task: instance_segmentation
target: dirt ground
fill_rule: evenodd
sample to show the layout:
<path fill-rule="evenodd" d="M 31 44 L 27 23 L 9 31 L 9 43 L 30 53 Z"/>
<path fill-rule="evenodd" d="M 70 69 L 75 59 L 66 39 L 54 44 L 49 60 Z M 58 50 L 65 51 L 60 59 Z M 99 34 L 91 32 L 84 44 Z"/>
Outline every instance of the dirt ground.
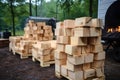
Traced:
<path fill-rule="evenodd" d="M 31 58 L 32 57 L 26 58 L 28 59 L 23 59 L 21 60 L 19 55 L 13 55 L 10 51 L 9 53 L 8 47 L 4 48 L 0 48 L 0 80 L 68 80 L 64 78 L 60 79 L 57 79 L 59 78 L 55 77 L 55 73 L 54 69 L 55 67 L 56 66 L 52 65 L 51 66 L 47 68 L 43 68 L 39 66 L 39 62 L 33 62 Z M 105 63 L 105 70 L 106 80 L 120 80 L 120 63 L 115 62 L 113 59 L 112 60 L 110 55 L 111 54 L 107 55 Z"/>

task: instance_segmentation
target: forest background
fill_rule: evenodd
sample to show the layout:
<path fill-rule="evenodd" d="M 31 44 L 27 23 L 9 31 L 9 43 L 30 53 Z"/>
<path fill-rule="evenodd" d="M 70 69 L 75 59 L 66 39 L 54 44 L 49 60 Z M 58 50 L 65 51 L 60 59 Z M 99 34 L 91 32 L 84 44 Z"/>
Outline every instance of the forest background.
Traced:
<path fill-rule="evenodd" d="M 62 21 L 66 19 L 74 19 L 79 17 L 88 16 L 95 18 L 97 17 L 98 4 L 98 0 L 0 0 L 0 32 L 5 31 L 3 30 L 8 29 L 12 34 L 13 35 L 23 35 L 24 33 L 24 29 L 26 21 L 26 19 L 30 16 L 42 17 L 49 18 L 54 18 L 59 21 Z"/>

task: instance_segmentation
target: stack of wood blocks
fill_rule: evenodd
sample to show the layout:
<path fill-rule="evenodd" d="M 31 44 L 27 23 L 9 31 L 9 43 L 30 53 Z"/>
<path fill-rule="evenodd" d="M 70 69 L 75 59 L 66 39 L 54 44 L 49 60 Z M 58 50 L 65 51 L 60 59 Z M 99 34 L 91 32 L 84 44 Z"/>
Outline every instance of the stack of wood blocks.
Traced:
<path fill-rule="evenodd" d="M 25 29 L 24 27 L 24 36 L 14 36 L 14 37 L 12 36 L 9 38 L 10 42 L 9 46 L 10 50 L 12 50 L 14 55 L 16 53 L 20 54 L 20 56 L 23 60 L 23 58 L 29 58 L 27 57 L 32 56 L 32 44 L 35 44 L 41 41 L 52 41 L 53 37 L 52 27 L 45 24 L 45 22 L 34 22 L 33 20 L 29 20 L 28 24 L 27 22 Z"/>
<path fill-rule="evenodd" d="M 55 46 L 56 42 L 57 41 L 53 40 L 51 41 L 45 41 L 37 42 L 37 44 L 33 44 L 32 53 L 32 60 L 35 61 L 36 60 L 40 62 L 40 66 L 43 67 L 47 67 L 51 65 L 49 64 L 54 64 L 55 63 L 54 58 L 54 52 L 56 48 L 56 44 Z"/>
<path fill-rule="evenodd" d="M 37 22 L 35 23 L 34 21 L 30 20 L 26 25 L 26 27 L 24 29 L 25 33 L 24 36 L 26 39 L 33 40 L 46 41 L 54 39 L 53 38 L 53 36 L 52 27 L 45 24 L 45 22 Z"/>
<path fill-rule="evenodd" d="M 65 77 L 70 80 L 104 80 L 104 68 L 105 52 L 103 51 L 103 47 L 101 43 L 101 25 L 102 27 L 101 20 L 99 19 L 93 19 L 90 17 L 80 17 L 82 18 L 77 18 L 74 20 L 65 20 L 62 22 L 58 22 L 56 27 L 55 34 L 57 37 L 57 48 L 55 52 L 55 73 L 58 78 Z"/>
<path fill-rule="evenodd" d="M 17 54 L 20 54 L 20 58 L 23 59 L 24 58 L 28 58 L 28 56 L 32 56 L 31 51 L 32 47 L 33 46 L 31 45 L 36 43 L 36 41 L 28 40 L 24 40 L 23 36 L 19 36 L 13 37 L 13 36 L 9 38 L 10 43 L 9 44 L 9 50 L 13 52 L 14 56 L 17 52 Z"/>

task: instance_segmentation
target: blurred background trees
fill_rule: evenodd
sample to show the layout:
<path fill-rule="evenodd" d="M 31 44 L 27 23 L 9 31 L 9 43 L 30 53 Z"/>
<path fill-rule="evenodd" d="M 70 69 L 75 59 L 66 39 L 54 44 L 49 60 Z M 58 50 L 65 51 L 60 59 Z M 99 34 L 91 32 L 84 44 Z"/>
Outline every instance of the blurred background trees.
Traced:
<path fill-rule="evenodd" d="M 15 35 L 14 31 L 15 32 L 16 30 L 16 35 L 19 35 L 23 34 L 23 29 L 25 26 L 26 18 L 28 18 L 30 16 L 44 17 L 53 18 L 53 17 L 60 21 L 66 19 L 74 19 L 78 17 L 86 16 L 97 17 L 98 1 L 99 0 L 0 0 L 0 31 L 2 31 L 7 28 L 10 31 Z"/>

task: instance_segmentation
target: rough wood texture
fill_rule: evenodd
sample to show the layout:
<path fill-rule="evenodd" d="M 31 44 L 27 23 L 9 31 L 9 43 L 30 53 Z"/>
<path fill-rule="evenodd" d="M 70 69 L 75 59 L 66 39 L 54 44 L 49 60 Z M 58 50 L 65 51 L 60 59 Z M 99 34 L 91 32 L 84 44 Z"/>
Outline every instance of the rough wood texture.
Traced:
<path fill-rule="evenodd" d="M 93 19 L 90 17 L 80 17 L 82 18 L 77 18 L 76 17 L 75 22 L 74 26 L 71 20 L 65 20 L 62 22 L 58 22 L 55 30 L 59 32 L 56 32 L 57 42 L 57 46 L 55 56 L 55 73 L 58 78 L 64 77 L 70 80 L 104 80 L 104 66 L 105 52 L 103 51 L 103 47 L 101 43 L 101 28 L 100 28 L 102 24 L 101 23 L 99 19 Z M 69 41 L 71 42 L 68 42 Z"/>

